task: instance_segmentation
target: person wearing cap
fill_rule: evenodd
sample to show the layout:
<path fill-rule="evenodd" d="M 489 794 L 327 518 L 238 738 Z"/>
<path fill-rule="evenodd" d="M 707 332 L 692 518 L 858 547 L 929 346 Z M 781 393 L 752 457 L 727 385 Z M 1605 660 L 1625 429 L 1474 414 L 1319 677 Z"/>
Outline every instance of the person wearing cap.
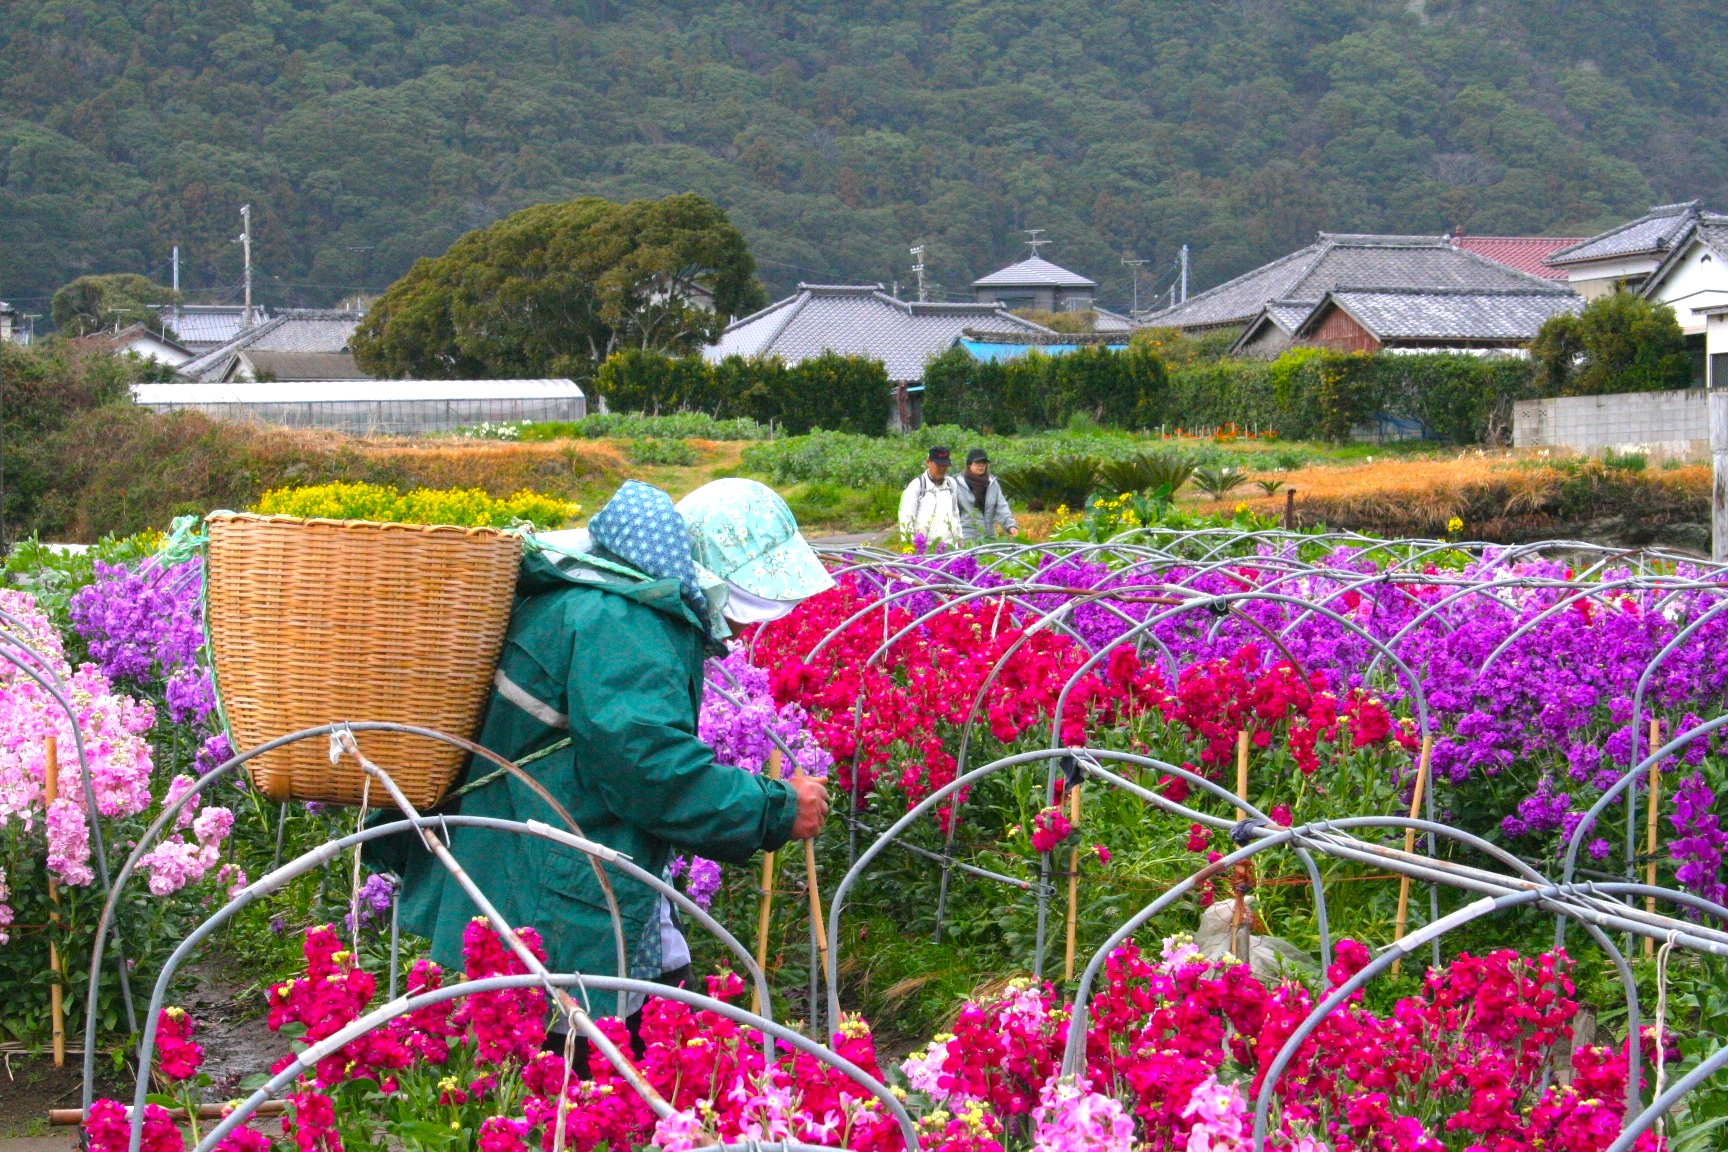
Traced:
<path fill-rule="evenodd" d="M 950 475 L 951 453 L 948 447 L 936 446 L 929 449 L 925 469 L 906 486 L 901 498 L 898 521 L 901 534 L 909 540 L 920 537 L 929 545 L 944 544 L 957 547 L 964 537 L 960 514 L 962 494 L 959 479 Z"/>
<path fill-rule="evenodd" d="M 583 530 L 532 537 L 518 577 L 516 599 L 478 742 L 521 766 L 568 812 L 585 836 L 661 876 L 674 855 L 697 855 L 732 865 L 818 833 L 829 811 L 826 788 L 818 778 L 772 779 L 719 763 L 697 734 L 706 656 L 722 654 L 731 625 L 769 618 L 834 585 L 778 495 L 754 481 L 726 480 L 691 493 L 683 516 L 663 491 L 629 480 Z M 462 825 L 446 830 L 452 852 L 509 923 L 539 931 L 551 971 L 617 975 L 621 964 L 609 901 L 586 854 L 540 838 Z M 402 877 L 401 925 L 429 939 L 435 962 L 460 968 L 464 929 L 479 911 L 415 838 L 399 835 L 372 841 L 371 865 Z M 650 981 L 691 982 L 689 951 L 661 894 L 614 869 L 608 873 L 622 927 L 625 974 Z M 476 757 L 436 812 L 566 825 L 530 786 Z"/>
<path fill-rule="evenodd" d="M 999 528 L 1007 535 L 1017 535 L 1017 524 L 998 480 L 990 471 L 987 453 L 984 449 L 976 448 L 968 451 L 965 470 L 961 477 L 960 505 L 959 509 L 963 540 L 969 542 L 997 537 Z"/>

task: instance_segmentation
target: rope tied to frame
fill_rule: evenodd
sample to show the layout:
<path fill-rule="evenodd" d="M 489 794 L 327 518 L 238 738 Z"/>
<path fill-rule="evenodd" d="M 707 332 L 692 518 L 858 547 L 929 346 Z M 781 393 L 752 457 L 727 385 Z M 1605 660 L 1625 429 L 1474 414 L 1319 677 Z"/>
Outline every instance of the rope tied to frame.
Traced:
<path fill-rule="evenodd" d="M 1678 930 L 1671 930 L 1659 950 L 1656 958 L 1657 972 L 1657 996 L 1654 1025 L 1654 1037 L 1656 1073 L 1654 1090 L 1652 1099 L 1660 1099 L 1665 1089 L 1666 1075 L 1665 1063 L 1667 1002 L 1669 983 L 1669 960 L 1679 937 Z M 1658 1146 L 1665 1147 L 1665 1125 L 1666 1113 L 1656 1118 Z"/>

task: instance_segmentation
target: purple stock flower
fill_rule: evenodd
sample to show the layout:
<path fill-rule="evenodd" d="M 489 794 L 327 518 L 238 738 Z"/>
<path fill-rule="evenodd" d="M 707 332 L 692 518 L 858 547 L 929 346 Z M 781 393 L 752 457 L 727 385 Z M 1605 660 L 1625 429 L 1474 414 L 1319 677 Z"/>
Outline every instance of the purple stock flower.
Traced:
<path fill-rule="evenodd" d="M 1719 819 L 1712 811 L 1715 797 L 1701 773 L 1695 773 L 1683 781 L 1674 794 L 1675 813 L 1668 818 L 1680 836 L 1669 844 L 1670 857 L 1680 862 L 1676 870 L 1676 879 L 1683 887 L 1709 900 L 1721 902 L 1728 891 L 1720 877 L 1724 849 L 1728 849 L 1728 833 L 1721 829 Z"/>

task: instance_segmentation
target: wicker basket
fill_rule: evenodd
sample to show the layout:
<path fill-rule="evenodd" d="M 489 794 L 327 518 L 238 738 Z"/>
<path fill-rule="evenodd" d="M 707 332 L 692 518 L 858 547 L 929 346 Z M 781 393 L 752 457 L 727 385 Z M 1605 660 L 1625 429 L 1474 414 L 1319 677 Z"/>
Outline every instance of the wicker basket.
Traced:
<path fill-rule="evenodd" d="M 391 721 L 471 737 L 480 723 L 507 626 L 521 551 L 520 538 L 500 530 L 220 513 L 209 516 L 207 607 L 217 684 L 236 748 L 242 750 L 291 732 L 334 721 Z M 305 800 L 358 805 L 364 775 L 350 756 L 332 766 L 325 739 L 309 739 L 269 753 L 248 763 L 254 784 L 272 800 Z M 373 732 L 356 737 L 366 756 L 388 770 L 416 808 L 432 807 L 440 800 L 466 757 L 459 748 L 406 734 Z M 393 806 L 376 784 L 367 801 L 377 807 Z"/>

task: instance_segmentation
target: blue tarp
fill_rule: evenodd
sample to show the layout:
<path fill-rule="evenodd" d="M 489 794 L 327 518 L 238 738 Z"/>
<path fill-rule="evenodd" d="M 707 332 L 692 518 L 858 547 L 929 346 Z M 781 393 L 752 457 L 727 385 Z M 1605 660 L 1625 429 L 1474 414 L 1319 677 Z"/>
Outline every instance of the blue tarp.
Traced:
<path fill-rule="evenodd" d="M 1058 355 L 1074 351 L 1081 346 L 1073 344 L 1032 345 L 984 342 L 962 338 L 959 343 L 973 357 L 981 361 L 996 362 L 1015 359 L 1032 350 L 1036 350 L 1046 355 Z M 1124 350 L 1129 344 L 1125 336 L 1120 344 L 1112 343 L 1104 345 L 1114 350 Z"/>

